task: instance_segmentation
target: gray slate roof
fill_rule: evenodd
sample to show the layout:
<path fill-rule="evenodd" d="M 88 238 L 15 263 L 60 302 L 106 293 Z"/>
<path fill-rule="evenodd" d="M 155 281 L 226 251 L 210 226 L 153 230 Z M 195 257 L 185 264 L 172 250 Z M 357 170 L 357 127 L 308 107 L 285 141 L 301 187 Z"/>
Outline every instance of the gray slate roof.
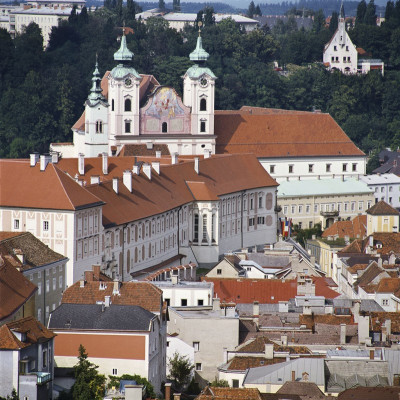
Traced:
<path fill-rule="evenodd" d="M 112 304 L 108 307 L 104 307 L 104 312 L 102 305 L 96 304 L 70 304 L 64 303 L 51 313 L 48 326 L 51 329 L 63 329 L 100 330 L 133 331 L 149 331 L 151 320 L 157 316 L 139 306 L 117 305 Z"/>

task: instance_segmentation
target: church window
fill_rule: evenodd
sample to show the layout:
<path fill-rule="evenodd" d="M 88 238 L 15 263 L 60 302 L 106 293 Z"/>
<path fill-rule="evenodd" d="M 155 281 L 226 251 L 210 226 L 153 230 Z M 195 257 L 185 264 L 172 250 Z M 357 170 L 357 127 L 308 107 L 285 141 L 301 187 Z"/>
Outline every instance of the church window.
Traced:
<path fill-rule="evenodd" d="M 125 99 L 125 110 L 126 112 L 130 112 L 132 107 L 131 106 L 131 99 L 127 98 L 129 99 Z"/>
<path fill-rule="evenodd" d="M 289 173 L 293 173 L 294 167 L 293 165 L 289 165 L 288 167 L 288 171 Z"/>
<path fill-rule="evenodd" d="M 168 127 L 167 122 L 163 122 L 162 125 L 162 131 L 163 133 L 167 133 L 168 131 Z"/>
<path fill-rule="evenodd" d="M 130 133 L 131 131 L 131 122 L 127 121 L 125 123 L 125 131 L 126 133 Z"/>
<path fill-rule="evenodd" d="M 207 242 L 207 215 L 205 215 L 207 214 L 203 215 L 202 219 L 203 231 L 203 235 L 202 240 L 203 242 Z"/>
<path fill-rule="evenodd" d="M 114 111 L 114 99 L 112 99 L 111 106 L 111 111 Z"/>
<path fill-rule="evenodd" d="M 103 133 L 103 126 L 102 121 L 96 121 L 96 133 Z"/>
<path fill-rule="evenodd" d="M 347 58 L 348 62 L 350 62 L 350 57 Z"/>
<path fill-rule="evenodd" d="M 337 46 L 334 46 L 334 51 L 337 51 Z"/>
<path fill-rule="evenodd" d="M 212 216 L 212 221 L 211 219 L 212 224 L 211 229 L 212 238 L 212 242 L 215 243 L 216 234 L 215 229 L 216 231 L 216 216 L 214 213 Z"/>
<path fill-rule="evenodd" d="M 198 241 L 199 225 L 199 216 L 200 215 L 196 214 L 194 216 L 194 229 L 193 240 L 197 242 Z"/>
<path fill-rule="evenodd" d="M 206 132 L 206 123 L 205 121 L 201 121 L 200 126 L 200 132 Z"/>
<path fill-rule="evenodd" d="M 200 101 L 200 111 L 206 111 L 207 109 L 207 104 L 206 99 L 202 98 Z"/>

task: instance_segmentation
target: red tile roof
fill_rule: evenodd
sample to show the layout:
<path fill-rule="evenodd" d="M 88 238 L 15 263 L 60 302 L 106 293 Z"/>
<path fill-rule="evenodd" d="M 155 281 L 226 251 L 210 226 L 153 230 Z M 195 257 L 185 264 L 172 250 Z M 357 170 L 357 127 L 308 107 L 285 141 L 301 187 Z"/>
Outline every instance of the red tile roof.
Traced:
<path fill-rule="evenodd" d="M 80 287 L 80 281 L 79 281 L 67 288 L 63 294 L 62 303 L 83 304 L 96 304 L 96 302 L 104 301 L 106 296 L 110 296 L 111 303 L 118 305 L 135 305 L 140 306 L 145 309 L 152 312 L 160 312 L 162 297 L 162 290 L 148 282 L 120 282 L 119 293 L 113 294 L 114 282 L 101 282 L 95 281 L 85 282 L 84 287 Z"/>
<path fill-rule="evenodd" d="M 218 197 L 210 188 L 205 182 L 200 182 L 186 181 L 187 185 L 194 198 L 198 201 L 211 201 L 218 200 Z"/>
<path fill-rule="evenodd" d="M 27 343 L 28 345 L 33 344 L 40 342 L 46 341 L 55 337 L 57 335 L 48 329 L 41 323 L 31 316 L 12 322 L 6 324 L 8 328 L 12 331 L 18 332 L 26 334 L 26 341 L 23 343 Z"/>
<path fill-rule="evenodd" d="M 400 395 L 400 387 L 366 387 L 358 386 L 360 387 L 345 390 L 338 395 L 338 400 L 354 400 L 358 399 L 363 400 L 398 400 Z"/>
<path fill-rule="evenodd" d="M 332 236 L 336 238 L 345 238 L 346 236 L 350 238 L 364 238 L 367 232 L 366 227 L 367 223 L 367 219 L 366 215 L 356 216 L 352 221 L 337 221 L 331 226 L 326 229 L 325 230 L 322 235 L 323 238 L 331 237 Z"/>
<path fill-rule="evenodd" d="M 2 159 L 0 162 L 0 178 L 1 182 L 0 201 L 0 206 L 9 207 L 48 209 L 67 210 L 74 210 L 91 205 L 101 204 L 100 200 L 64 173 L 54 164 L 49 163 L 44 171 L 40 171 L 40 163 L 37 163 L 35 167 L 31 167 L 29 160 L 23 160 L 19 161 Z"/>
<path fill-rule="evenodd" d="M 207 386 L 194 400 L 263 400 L 258 389 L 246 388 L 238 388 L 216 387 L 211 387 Z"/>
<path fill-rule="evenodd" d="M 231 360 L 229 361 L 228 370 L 242 371 L 248 368 L 252 368 L 269 365 L 276 364 L 287 360 L 284 358 L 278 358 L 268 359 L 264 357 L 242 356 L 236 356 Z"/>
<path fill-rule="evenodd" d="M 12 265 L 0 257 L 0 321 L 11 316 L 13 314 L 29 300 L 34 294 L 37 289 L 37 287 Z"/>
<path fill-rule="evenodd" d="M 388 204 L 384 201 L 379 201 L 379 202 L 375 204 L 365 212 L 367 212 L 367 214 L 374 215 L 393 215 L 398 216 L 399 212 L 394 208 Z"/>
<path fill-rule="evenodd" d="M 120 157 L 125 156 L 123 157 L 130 156 L 151 156 L 156 157 L 156 151 L 160 151 L 162 156 L 166 156 L 170 155 L 169 149 L 166 144 L 153 144 L 151 149 L 147 148 L 147 144 L 125 144 L 122 148 L 118 155 Z"/>
<path fill-rule="evenodd" d="M 306 112 L 297 112 L 278 110 L 251 108 L 252 114 L 249 107 L 236 111 L 216 111 L 215 115 L 216 153 L 252 153 L 260 158 L 283 157 L 318 156 L 346 156 L 350 155 L 364 157 L 365 153 L 358 149 L 329 114 Z"/>

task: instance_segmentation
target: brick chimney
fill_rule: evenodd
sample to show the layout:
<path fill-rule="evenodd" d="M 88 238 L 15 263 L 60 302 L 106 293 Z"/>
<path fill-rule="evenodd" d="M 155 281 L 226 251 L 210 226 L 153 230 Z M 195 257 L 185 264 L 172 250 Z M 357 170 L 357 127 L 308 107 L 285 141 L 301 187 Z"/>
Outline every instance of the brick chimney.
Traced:
<path fill-rule="evenodd" d="M 100 265 L 92 265 L 93 276 L 97 281 L 100 280 Z"/>
<path fill-rule="evenodd" d="M 171 383 L 165 383 L 165 400 L 171 400 Z"/>

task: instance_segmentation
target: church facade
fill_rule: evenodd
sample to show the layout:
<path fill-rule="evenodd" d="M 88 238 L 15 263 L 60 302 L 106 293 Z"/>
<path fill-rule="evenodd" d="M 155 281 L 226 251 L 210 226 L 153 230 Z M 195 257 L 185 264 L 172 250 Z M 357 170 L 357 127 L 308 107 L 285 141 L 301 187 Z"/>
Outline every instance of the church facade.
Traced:
<path fill-rule="evenodd" d="M 199 34 L 196 49 L 189 55 L 194 65 L 188 69 L 183 77 L 184 87 L 183 100 L 172 87 L 160 85 L 152 75 L 140 75 L 131 64 L 134 54 L 127 48 L 126 35 L 122 35 L 120 49 L 113 56 L 119 65 L 107 72 L 101 80 L 97 63 L 93 74 L 91 91 L 85 104 L 85 111 L 72 128 L 74 136 L 73 143 L 59 144 L 53 143 L 50 150 L 59 152 L 65 157 L 77 157 L 81 152 L 87 157 L 94 157 L 105 152 L 111 155 L 117 155 L 124 145 L 146 144 L 167 144 L 171 154 L 189 155 L 202 154 L 206 151 L 215 153 L 214 117 L 215 75 L 204 65 L 209 56 L 202 46 L 202 39 Z"/>

